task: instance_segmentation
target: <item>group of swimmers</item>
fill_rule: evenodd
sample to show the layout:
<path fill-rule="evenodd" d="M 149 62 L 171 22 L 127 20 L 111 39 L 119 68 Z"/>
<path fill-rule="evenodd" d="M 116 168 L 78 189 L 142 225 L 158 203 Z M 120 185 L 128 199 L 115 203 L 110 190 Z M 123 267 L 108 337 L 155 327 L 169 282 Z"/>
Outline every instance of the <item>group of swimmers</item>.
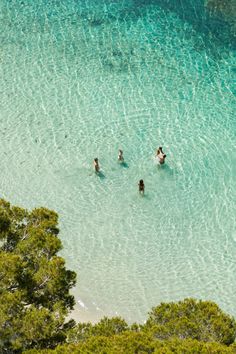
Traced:
<path fill-rule="evenodd" d="M 163 152 L 162 147 L 159 147 L 156 152 L 156 158 L 161 165 L 165 163 L 166 154 Z M 143 179 L 141 179 L 138 184 L 140 194 L 144 194 L 145 186 Z M 94 158 L 94 163 L 93 161 L 95 172 L 98 173 L 99 173 L 100 169 L 98 158 Z M 124 163 L 123 151 L 120 149 L 119 148 L 118 155 L 118 161 L 122 163 L 123 161 Z"/>

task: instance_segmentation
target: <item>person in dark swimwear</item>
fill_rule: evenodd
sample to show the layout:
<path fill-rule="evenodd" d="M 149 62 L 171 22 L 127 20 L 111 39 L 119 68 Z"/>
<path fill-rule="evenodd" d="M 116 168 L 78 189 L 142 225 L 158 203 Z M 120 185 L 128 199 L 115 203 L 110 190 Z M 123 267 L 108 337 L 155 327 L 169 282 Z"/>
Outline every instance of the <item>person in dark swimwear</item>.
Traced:
<path fill-rule="evenodd" d="M 95 170 L 95 172 L 99 172 L 100 166 L 99 168 L 98 158 L 94 158 L 94 162 L 93 162 Z"/>
<path fill-rule="evenodd" d="M 166 153 L 165 155 L 162 149 L 162 147 L 160 147 L 157 149 L 156 156 L 160 164 L 164 164 L 165 163 Z"/>
<path fill-rule="evenodd" d="M 139 181 L 138 187 L 139 185 L 139 192 L 143 194 L 144 194 L 145 187 L 144 182 L 142 179 Z"/>

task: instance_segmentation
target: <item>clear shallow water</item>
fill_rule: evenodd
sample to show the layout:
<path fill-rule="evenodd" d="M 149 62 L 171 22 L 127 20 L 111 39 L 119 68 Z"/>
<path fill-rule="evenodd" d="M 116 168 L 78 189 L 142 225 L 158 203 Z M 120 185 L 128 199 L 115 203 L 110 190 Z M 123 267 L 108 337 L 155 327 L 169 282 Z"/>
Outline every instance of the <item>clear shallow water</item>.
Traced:
<path fill-rule="evenodd" d="M 77 304 L 74 314 L 80 320 L 95 320 L 105 315 L 120 315 L 131 321 L 144 321 L 148 310 L 162 301 L 177 300 L 188 296 L 214 300 L 225 310 L 236 316 L 236 282 L 235 179 L 236 175 L 235 136 L 236 129 L 235 116 L 235 39 L 233 29 L 218 19 L 210 19 L 200 1 L 194 1 L 195 6 L 186 6 L 185 2 L 145 1 L 36 1 L 0 1 L 0 75 L 1 83 L 0 117 L 1 195 L 12 202 L 30 208 L 43 205 L 56 210 L 60 216 L 61 237 L 64 245 L 63 255 L 67 261 L 67 266 L 78 272 L 78 283 L 74 292 Z M 167 154 L 167 164 L 161 168 L 155 165 L 153 156 L 159 144 Z M 94 157 L 98 157 L 103 171 L 101 178 L 93 174 L 92 163 Z M 143 198 L 138 195 L 137 184 L 140 178 L 144 178 L 147 194 Z M 118 148 L 124 149 L 126 169 L 117 163 Z"/>

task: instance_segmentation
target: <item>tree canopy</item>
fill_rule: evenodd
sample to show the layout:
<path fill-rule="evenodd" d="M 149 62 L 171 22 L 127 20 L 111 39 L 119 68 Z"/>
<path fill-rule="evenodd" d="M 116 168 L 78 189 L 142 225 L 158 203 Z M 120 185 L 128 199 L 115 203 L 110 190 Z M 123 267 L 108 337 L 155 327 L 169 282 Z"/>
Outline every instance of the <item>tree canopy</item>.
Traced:
<path fill-rule="evenodd" d="M 234 342 L 236 333 L 236 329 L 235 320 L 225 313 L 214 303 L 210 301 L 199 301 L 192 299 L 185 299 L 184 301 L 180 301 L 176 303 L 163 303 L 156 307 L 149 313 L 149 317 L 144 327 L 145 330 L 151 331 L 156 338 L 161 339 L 168 339 L 174 337 L 181 339 L 185 339 L 190 338 L 206 342 L 217 342 L 228 345 Z"/>
<path fill-rule="evenodd" d="M 236 348 L 233 346 L 228 347 L 219 343 L 211 342 L 205 342 L 189 339 L 180 340 L 175 338 L 167 340 L 155 340 L 150 334 L 142 332 L 138 333 L 128 331 L 122 334 L 109 337 L 103 336 L 92 337 L 83 342 L 75 344 L 68 344 L 60 345 L 53 350 L 31 350 L 24 353 L 25 354 L 86 354 L 153 354 L 201 354 L 236 354 Z"/>
<path fill-rule="evenodd" d="M 31 212 L 21 208 L 12 206 L 4 200 L 0 200 L 0 298 L 0 347 L 10 351 L 31 348 L 51 347 L 65 340 L 65 328 L 73 323 L 65 323 L 65 317 L 74 306 L 74 298 L 69 293 L 70 288 L 75 285 L 76 274 L 66 269 L 64 259 L 56 255 L 62 247 L 58 234 L 58 214 L 45 208 L 35 209 Z"/>

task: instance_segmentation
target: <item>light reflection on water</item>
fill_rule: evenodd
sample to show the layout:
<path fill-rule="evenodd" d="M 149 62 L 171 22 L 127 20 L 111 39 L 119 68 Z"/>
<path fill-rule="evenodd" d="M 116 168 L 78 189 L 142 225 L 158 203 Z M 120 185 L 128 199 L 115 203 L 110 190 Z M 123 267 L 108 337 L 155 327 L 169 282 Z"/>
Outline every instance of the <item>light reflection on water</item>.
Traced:
<path fill-rule="evenodd" d="M 81 319 L 95 320 L 101 316 L 118 314 L 129 320 L 143 321 L 150 307 L 162 301 L 176 300 L 188 296 L 214 300 L 230 313 L 235 315 L 235 253 L 236 249 L 235 226 L 235 92 L 234 81 L 235 53 L 232 30 L 219 19 L 209 19 L 200 0 L 180 11 L 177 1 L 168 5 L 165 1 L 99 1 L 26 2 L 9 2 L 0 0 L 2 31 L 0 35 L 1 51 L 1 96 L 0 131 L 1 143 L 1 194 L 10 201 L 30 208 L 41 205 L 54 209 L 60 214 L 61 237 L 64 245 L 63 255 L 69 267 L 78 272 L 78 284 L 74 291 L 78 305 L 74 314 Z M 167 155 L 166 165 L 161 167 L 154 163 L 155 150 L 160 144 Z M 96 156 L 100 159 L 102 174 L 96 177 L 91 163 Z M 138 195 L 138 180 L 144 178 L 146 189 L 144 199 Z M 118 148 L 123 148 L 126 166 L 117 163 Z"/>

